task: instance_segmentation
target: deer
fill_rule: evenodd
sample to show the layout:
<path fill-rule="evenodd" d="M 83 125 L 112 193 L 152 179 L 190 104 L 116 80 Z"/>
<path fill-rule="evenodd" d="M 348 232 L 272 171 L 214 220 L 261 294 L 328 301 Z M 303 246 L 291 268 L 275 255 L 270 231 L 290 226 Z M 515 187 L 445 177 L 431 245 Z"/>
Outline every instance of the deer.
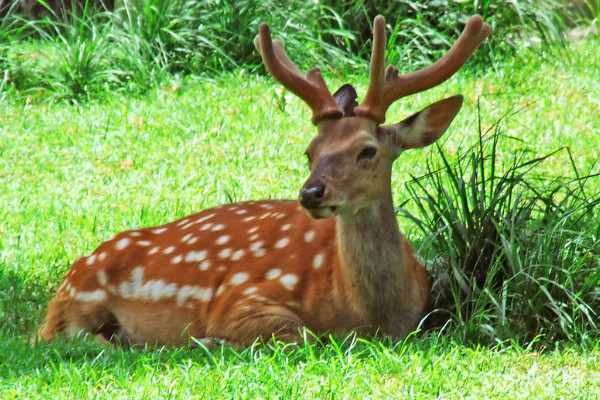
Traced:
<path fill-rule="evenodd" d="M 425 266 L 418 260 L 413 246 L 399 229 L 391 192 L 392 165 L 404 150 L 426 147 L 440 138 L 460 110 L 464 97 L 457 95 L 438 101 L 398 123 L 384 125 L 388 108 L 398 99 L 438 86 L 456 73 L 487 37 L 491 28 L 477 14 L 469 19 L 456 43 L 438 61 L 417 71 L 400 75 L 396 66 L 385 67 L 385 19 L 380 15 L 374 19 L 369 81 L 365 97 L 359 106 L 354 86 L 346 83 L 332 95 L 317 66 L 303 74 L 288 57 L 281 40 L 273 40 L 268 24 L 262 23 L 254 43 L 272 77 L 310 106 L 317 133 L 306 149 L 310 173 L 296 200 L 249 201 L 220 205 L 160 226 L 128 230 L 101 244 L 95 251 L 76 260 L 64 276 L 54 298 L 49 302 L 44 325 L 37 333 L 36 341 L 51 341 L 61 336 L 71 340 L 84 332 L 105 342 L 136 346 L 183 346 L 210 339 L 243 346 L 274 339 L 287 343 L 305 343 L 307 330 L 315 335 L 339 334 L 384 335 L 399 339 L 405 338 L 418 327 L 428 303 L 431 286 Z"/>

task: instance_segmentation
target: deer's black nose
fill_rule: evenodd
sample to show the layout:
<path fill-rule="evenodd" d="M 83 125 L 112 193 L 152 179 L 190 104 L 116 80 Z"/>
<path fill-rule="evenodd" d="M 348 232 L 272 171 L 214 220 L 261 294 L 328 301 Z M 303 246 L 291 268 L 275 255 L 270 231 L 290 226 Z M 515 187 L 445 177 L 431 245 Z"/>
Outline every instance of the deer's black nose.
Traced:
<path fill-rule="evenodd" d="M 318 207 L 322 203 L 325 192 L 325 185 L 318 183 L 312 183 L 304 186 L 300 191 L 300 202 L 302 206 L 308 209 L 313 209 Z"/>

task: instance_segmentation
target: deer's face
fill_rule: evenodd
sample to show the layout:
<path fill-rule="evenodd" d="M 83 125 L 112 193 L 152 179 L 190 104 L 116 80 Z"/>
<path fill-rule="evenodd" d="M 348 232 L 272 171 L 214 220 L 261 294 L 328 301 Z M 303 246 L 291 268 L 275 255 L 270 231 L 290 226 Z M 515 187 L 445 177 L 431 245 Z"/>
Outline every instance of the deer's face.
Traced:
<path fill-rule="evenodd" d="M 360 208 L 369 205 L 371 196 L 377 195 L 391 168 L 392 160 L 388 150 L 379 141 L 376 134 L 377 126 L 371 119 L 359 117 L 346 117 L 337 120 L 325 121 L 319 124 L 319 133 L 311 142 L 306 151 L 310 170 L 310 175 L 300 191 L 299 199 L 302 205 L 313 218 L 322 218 L 342 214 L 355 214 Z"/>
<path fill-rule="evenodd" d="M 461 107 L 463 96 L 454 96 L 443 100 L 436 102 L 399 123 L 391 125 L 379 125 L 370 118 L 355 116 L 347 116 L 337 119 L 324 120 L 318 124 L 318 134 L 311 142 L 306 151 L 310 170 L 310 175 L 300 191 L 299 199 L 301 204 L 312 218 L 323 218 L 343 214 L 352 215 L 380 200 L 389 193 L 392 163 L 406 149 L 424 147 L 436 141 L 444 132 Z M 339 103 L 341 109 L 345 104 Z"/>

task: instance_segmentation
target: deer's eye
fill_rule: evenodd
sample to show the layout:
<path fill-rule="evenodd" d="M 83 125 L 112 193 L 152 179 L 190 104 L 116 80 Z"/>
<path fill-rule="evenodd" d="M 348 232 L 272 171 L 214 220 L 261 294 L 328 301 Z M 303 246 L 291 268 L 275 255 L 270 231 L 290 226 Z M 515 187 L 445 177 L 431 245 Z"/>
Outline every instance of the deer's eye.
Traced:
<path fill-rule="evenodd" d="M 361 161 L 362 160 L 371 159 L 375 157 L 377 153 L 377 148 L 369 146 L 365 148 L 358 154 L 357 158 L 357 162 Z"/>

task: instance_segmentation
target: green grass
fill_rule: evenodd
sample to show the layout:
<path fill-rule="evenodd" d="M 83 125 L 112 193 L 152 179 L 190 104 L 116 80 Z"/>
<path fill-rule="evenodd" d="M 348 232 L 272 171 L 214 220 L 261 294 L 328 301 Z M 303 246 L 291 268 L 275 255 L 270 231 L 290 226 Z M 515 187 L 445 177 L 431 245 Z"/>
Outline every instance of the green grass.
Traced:
<path fill-rule="evenodd" d="M 104 347 L 85 341 L 28 346 L 28 340 L 41 322 L 45 305 L 73 260 L 124 229 L 159 224 L 225 202 L 254 199 L 294 198 L 308 172 L 302 152 L 314 133 L 306 106 L 271 80 L 238 70 L 210 78 L 168 78 L 144 95 L 106 94 L 78 104 L 48 101 L 46 95 L 21 97 L 8 88 L 0 110 L 0 361 L 0 392 L 3 398 L 302 398 L 406 398 L 596 398 L 600 392 L 600 346 L 597 335 L 587 327 L 590 340 L 548 343 L 542 331 L 533 343 L 505 341 L 498 347 L 478 347 L 449 327 L 440 334 L 434 331 L 395 345 L 387 340 L 367 342 L 337 339 L 336 344 L 295 349 L 282 346 L 247 349 L 240 353 L 226 347 L 209 353 L 202 349 L 136 350 Z M 528 151 L 534 158 L 567 145 L 572 154 L 562 150 L 541 165 L 539 174 L 554 178 L 572 173 L 574 165 L 581 174 L 599 173 L 600 130 L 599 101 L 600 85 L 600 45 L 596 39 L 574 44 L 568 63 L 523 52 L 496 72 L 476 70 L 472 65 L 440 87 L 399 102 L 387 114 L 391 123 L 445 96 L 462 92 L 468 99 L 440 145 L 451 160 L 477 142 L 479 121 L 485 131 L 508 113 L 515 113 L 502 121 L 502 138 L 498 151 L 502 166 L 510 165 L 516 151 Z M 394 202 L 416 212 L 416 203 L 407 203 L 410 177 L 427 174 L 427 160 L 440 155 L 433 149 L 404 153 L 395 165 L 393 181 Z M 331 88 L 348 80 L 357 82 L 360 95 L 366 91 L 366 69 L 361 76 L 326 76 Z M 419 244 L 423 234 L 408 220 L 400 219 L 404 231 Z M 585 188 L 590 195 L 600 193 L 599 179 L 590 179 Z M 585 233 L 598 241 L 598 232 Z"/>
<path fill-rule="evenodd" d="M 193 399 L 216 398 L 262 398 L 285 399 L 308 398 L 338 399 L 371 398 L 436 398 L 587 399 L 595 399 L 600 392 L 600 349 L 585 351 L 575 348 L 538 349 L 466 347 L 438 339 L 433 339 L 394 344 L 387 342 L 368 342 L 350 337 L 323 347 L 318 345 L 298 348 L 290 346 L 254 347 L 238 352 L 228 348 L 219 348 L 209 353 L 203 349 L 187 350 L 125 350 L 103 347 L 90 343 L 42 345 L 30 350 L 20 342 L 10 339 L 5 343 L 11 346 L 16 357 L 3 360 L 0 371 L 3 399 L 30 399 L 170 398 Z"/>

